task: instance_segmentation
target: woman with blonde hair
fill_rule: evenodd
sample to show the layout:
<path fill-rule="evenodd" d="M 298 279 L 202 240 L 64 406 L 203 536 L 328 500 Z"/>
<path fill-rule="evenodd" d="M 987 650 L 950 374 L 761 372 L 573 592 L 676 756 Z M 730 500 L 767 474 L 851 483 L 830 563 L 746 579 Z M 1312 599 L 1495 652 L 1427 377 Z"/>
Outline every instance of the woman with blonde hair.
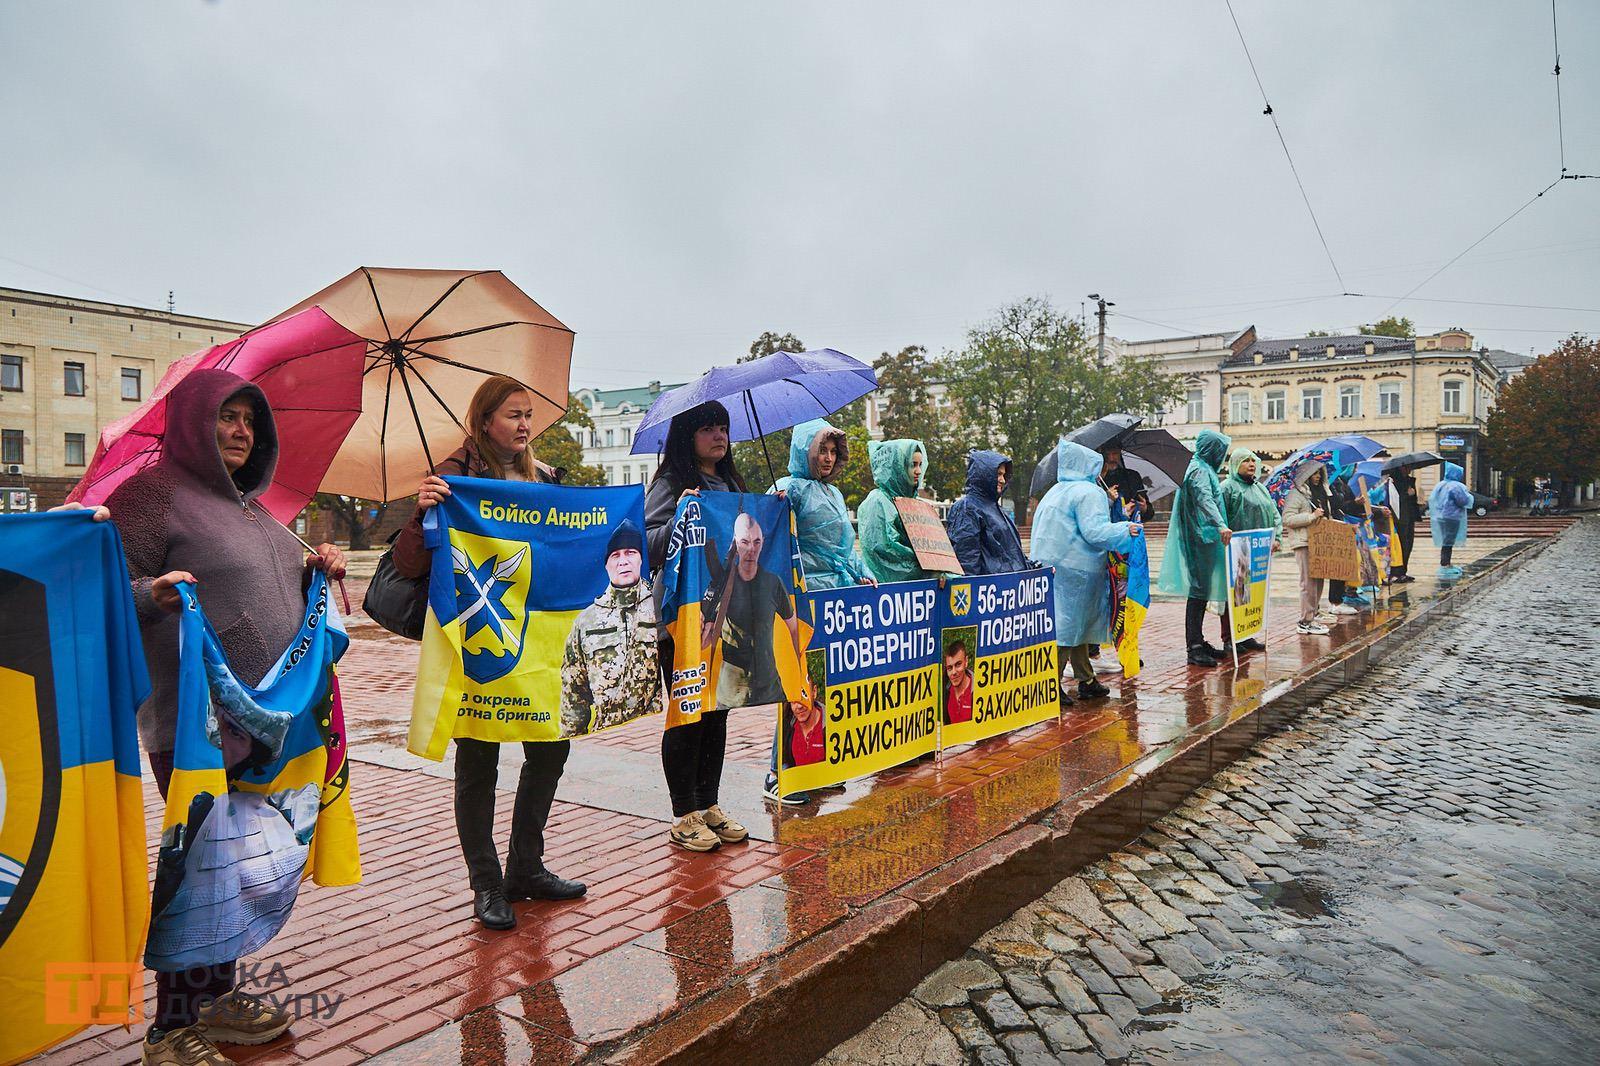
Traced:
<path fill-rule="evenodd" d="M 494 815 L 500 744 L 460 736 L 456 740 L 455 814 L 459 837 L 474 894 L 474 914 L 486 928 L 502 930 L 516 926 L 510 901 L 538 899 L 573 899 L 585 894 L 586 885 L 558 877 L 543 866 L 544 833 L 556 789 L 570 750 L 570 740 L 523 742 L 524 757 L 514 808 L 509 849 L 503 874 L 494 840 Z M 474 393 L 466 414 L 467 437 L 458 449 L 437 464 L 419 486 L 417 511 L 395 539 L 392 556 L 398 572 L 415 579 L 430 572 L 432 551 L 423 544 L 422 515 L 451 493 L 444 476 L 464 476 L 528 482 L 559 482 L 565 472 L 537 461 L 533 451 L 535 399 L 526 386 L 512 378 L 498 375 L 487 378 Z"/>

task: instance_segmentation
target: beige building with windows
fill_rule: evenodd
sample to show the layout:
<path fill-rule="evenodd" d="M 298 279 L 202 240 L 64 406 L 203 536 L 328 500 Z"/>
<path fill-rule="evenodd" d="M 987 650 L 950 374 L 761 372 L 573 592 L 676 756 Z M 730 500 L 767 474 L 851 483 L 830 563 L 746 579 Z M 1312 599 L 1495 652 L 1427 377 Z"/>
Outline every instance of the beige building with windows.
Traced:
<path fill-rule="evenodd" d="M 1490 491 L 1491 473 L 1484 457 L 1482 433 L 1504 377 L 1486 349 L 1475 350 L 1471 334 L 1455 329 L 1415 338 L 1357 335 L 1258 340 L 1221 362 L 1222 430 L 1240 444 L 1273 461 L 1318 438 L 1357 433 L 1381 441 L 1393 454 L 1421 450 L 1435 451 L 1465 468 L 1468 485 L 1481 492 Z M 1426 488 L 1436 479 L 1436 469 L 1428 469 L 1421 478 Z"/>
<path fill-rule="evenodd" d="M 575 391 L 575 395 L 587 411 L 593 423 L 592 428 L 573 427 L 572 434 L 583 447 L 583 464 L 601 467 L 606 471 L 607 483 L 612 485 L 647 484 L 659 464 L 657 453 L 632 454 L 633 435 L 652 403 L 664 392 L 681 386 L 652 381 L 642 387 L 623 389 L 605 389 L 583 388 Z"/>
<path fill-rule="evenodd" d="M 29 488 L 35 495 L 34 504 L 41 509 L 59 503 L 84 472 L 102 428 L 134 410 L 177 358 L 235 337 L 250 328 L 245 324 L 0 287 L 0 490 Z"/>

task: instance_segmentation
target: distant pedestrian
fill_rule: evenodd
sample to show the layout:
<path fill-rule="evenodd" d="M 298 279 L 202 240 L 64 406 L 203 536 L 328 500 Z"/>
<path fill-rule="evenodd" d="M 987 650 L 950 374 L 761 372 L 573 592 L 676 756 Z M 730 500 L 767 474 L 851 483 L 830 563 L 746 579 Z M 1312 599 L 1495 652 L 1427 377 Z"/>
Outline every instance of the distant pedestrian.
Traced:
<path fill-rule="evenodd" d="M 1295 473 L 1295 481 L 1286 498 L 1282 515 L 1282 543 L 1291 550 L 1296 560 L 1299 580 L 1300 608 L 1297 630 L 1300 635 L 1327 635 L 1329 624 L 1337 619 L 1320 611 L 1323 580 L 1311 576 L 1309 553 L 1309 529 L 1319 521 L 1331 517 L 1331 502 L 1326 489 L 1326 468 L 1321 462 L 1305 462 Z"/>
<path fill-rule="evenodd" d="M 1128 552 L 1143 529 L 1138 522 L 1112 522 L 1107 511 L 1105 494 L 1098 481 L 1102 460 L 1100 454 L 1063 438 L 1058 444 L 1057 484 L 1046 493 L 1035 514 L 1032 535 L 1033 554 L 1043 565 L 1055 567 L 1055 611 L 1056 639 L 1078 685 L 1079 699 L 1107 696 L 1109 689 L 1097 679 L 1090 660 L 1093 648 L 1110 640 L 1111 609 L 1108 552 Z"/>
<path fill-rule="evenodd" d="M 728 434 L 729 414 L 722 404 L 713 400 L 674 417 L 670 422 L 660 464 L 648 488 L 645 504 L 646 540 L 651 569 L 656 573 L 655 606 L 658 619 L 664 591 L 662 579 L 674 515 L 682 498 L 706 492 L 745 492 L 747 486 L 736 468 Z M 703 852 L 748 838 L 748 830 L 720 808 L 719 794 L 726 744 L 728 710 L 704 709 L 696 720 L 662 731 L 661 759 L 674 819 L 668 834 L 669 842 L 690 851 Z M 664 679 L 669 679 L 675 652 L 673 639 L 663 631 L 658 640 L 659 660 Z"/>
<path fill-rule="evenodd" d="M 1101 449 L 1104 462 L 1101 480 L 1114 500 L 1122 505 L 1121 510 L 1113 513 L 1114 520 L 1120 513 L 1130 519 L 1142 522 L 1148 520 L 1153 510 L 1143 479 L 1138 472 L 1126 466 L 1121 448 L 1113 445 Z"/>
<path fill-rule="evenodd" d="M 1443 466 L 1442 478 L 1430 494 L 1428 508 L 1433 541 L 1440 550 L 1439 577 L 1446 579 L 1460 578 L 1463 572 L 1461 568 L 1453 565 L 1453 550 L 1465 541 L 1467 534 L 1467 515 L 1473 503 L 1472 494 L 1464 482 L 1464 470 L 1460 465 L 1447 461 Z"/>
<path fill-rule="evenodd" d="M 474 915 L 487 929 L 508 930 L 517 924 L 510 902 L 537 899 L 568 900 L 583 896 L 587 886 L 549 871 L 543 863 L 546 825 L 570 749 L 570 740 L 525 742 L 504 872 L 493 836 L 501 743 L 462 736 L 456 738 L 454 806 L 457 830 L 474 896 Z M 467 436 L 459 448 L 439 462 L 419 486 L 417 511 L 395 539 L 392 558 L 399 573 L 415 579 L 430 573 L 433 551 L 424 545 L 422 523 L 425 513 L 451 493 L 444 476 L 463 476 L 525 482 L 558 482 L 564 473 L 536 460 L 533 450 L 535 399 L 525 386 L 511 377 L 487 377 L 476 389 L 467 409 Z"/>
<path fill-rule="evenodd" d="M 1232 530 L 1223 514 L 1219 474 L 1228 454 L 1231 438 L 1208 428 L 1199 434 L 1194 453 L 1175 496 L 1158 584 L 1160 591 L 1186 597 L 1185 636 L 1189 665 L 1214 666 L 1230 653 L 1232 643 L 1225 614 L 1221 616 L 1222 647 L 1211 646 L 1204 640 L 1202 626 L 1208 603 L 1221 604 L 1228 593 L 1224 562 L 1224 546 L 1231 540 Z"/>
<path fill-rule="evenodd" d="M 919 563 L 894 500 L 915 497 L 923 482 L 926 452 L 921 442 L 907 439 L 869 442 L 868 453 L 875 486 L 862 503 L 858 513 L 863 558 L 870 573 L 880 582 L 917 580 L 931 576 Z"/>
<path fill-rule="evenodd" d="M 1023 550 L 1015 522 L 998 505 L 1012 476 L 1012 464 L 1009 457 L 995 451 L 975 450 L 969 453 L 965 492 L 949 509 L 946 522 L 948 536 L 965 573 L 973 576 L 1010 573 L 1028 569 L 1030 564 Z"/>

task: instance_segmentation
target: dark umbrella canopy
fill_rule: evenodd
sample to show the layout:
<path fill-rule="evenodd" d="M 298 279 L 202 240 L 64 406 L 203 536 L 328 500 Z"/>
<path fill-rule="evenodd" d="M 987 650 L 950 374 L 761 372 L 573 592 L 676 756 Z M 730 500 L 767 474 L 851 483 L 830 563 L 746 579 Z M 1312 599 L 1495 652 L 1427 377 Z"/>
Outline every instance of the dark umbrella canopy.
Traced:
<path fill-rule="evenodd" d="M 1068 440 L 1094 450 L 1099 451 L 1109 446 L 1120 444 L 1142 424 L 1143 418 L 1127 413 L 1113 413 L 1068 433 Z"/>
<path fill-rule="evenodd" d="M 1157 500 L 1174 490 L 1181 480 L 1193 453 L 1167 430 L 1126 427 L 1118 436 L 1109 438 L 1110 443 L 1099 446 L 1096 451 L 1112 445 L 1120 447 L 1127 465 L 1145 479 L 1151 500 Z M 1053 449 L 1036 465 L 1030 485 L 1030 497 L 1041 498 L 1058 479 L 1058 449 Z M 1107 420 L 1103 419 L 1075 432 L 1083 432 Z M 1113 415 L 1108 418 L 1133 418 L 1128 415 Z M 1068 436 L 1075 443 L 1084 443 L 1073 435 Z"/>
<path fill-rule="evenodd" d="M 1405 470 L 1444 462 L 1444 458 L 1430 451 L 1418 451 L 1404 454 L 1390 459 L 1384 462 L 1381 468 L 1383 473 L 1391 473 L 1398 470 Z"/>

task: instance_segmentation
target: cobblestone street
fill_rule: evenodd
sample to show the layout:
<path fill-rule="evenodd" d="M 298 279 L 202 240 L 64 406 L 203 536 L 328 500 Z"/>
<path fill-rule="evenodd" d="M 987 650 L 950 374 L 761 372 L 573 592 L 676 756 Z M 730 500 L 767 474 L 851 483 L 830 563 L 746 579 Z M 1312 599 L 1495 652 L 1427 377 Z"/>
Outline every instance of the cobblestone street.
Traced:
<path fill-rule="evenodd" d="M 1600 749 L 1600 576 L 1600 523 L 1586 521 L 1509 579 L 1420 636 L 1414 654 L 1399 653 L 1210 781 L 1129 847 L 1069 878 L 986 934 L 966 956 L 934 972 L 905 1000 L 823 1060 L 827 1063 L 1134 1061 L 1591 1062 L 1600 1025 Z"/>

